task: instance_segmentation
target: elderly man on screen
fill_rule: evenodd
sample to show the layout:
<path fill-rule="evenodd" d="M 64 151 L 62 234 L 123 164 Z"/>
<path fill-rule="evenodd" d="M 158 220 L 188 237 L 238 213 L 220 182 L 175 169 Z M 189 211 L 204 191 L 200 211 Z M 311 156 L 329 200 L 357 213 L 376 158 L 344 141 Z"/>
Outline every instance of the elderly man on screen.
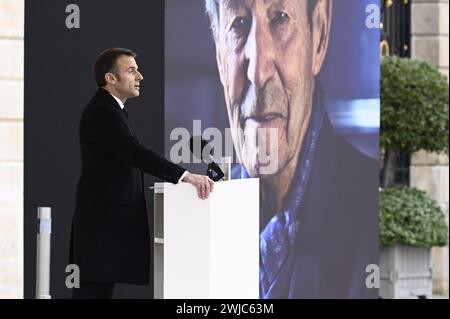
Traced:
<path fill-rule="evenodd" d="M 316 79 L 323 65 L 327 53 L 332 23 L 333 0 L 204 0 L 215 45 L 217 65 L 226 103 L 236 153 L 241 164 L 234 171 L 234 175 L 242 178 L 260 177 L 260 298 L 376 298 L 379 291 L 366 286 L 366 265 L 378 263 L 377 204 L 377 164 L 335 133 L 324 107 L 323 90 Z M 269 163 L 261 161 L 262 147 L 267 144 L 278 145 L 271 157 L 277 159 L 276 168 L 268 174 L 264 169 Z M 269 132 L 259 129 L 276 129 L 277 134 L 271 135 L 262 132 Z M 266 142 L 262 145 L 260 133 Z"/>

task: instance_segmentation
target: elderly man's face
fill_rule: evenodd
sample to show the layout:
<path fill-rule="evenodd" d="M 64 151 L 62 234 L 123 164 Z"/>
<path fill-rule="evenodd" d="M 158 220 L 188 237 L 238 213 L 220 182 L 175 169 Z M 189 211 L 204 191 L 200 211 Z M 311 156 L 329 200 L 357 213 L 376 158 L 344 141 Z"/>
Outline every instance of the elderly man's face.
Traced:
<path fill-rule="evenodd" d="M 219 8 L 219 22 L 214 31 L 219 72 L 225 95 L 229 119 L 236 151 L 239 158 L 251 176 L 259 176 L 263 165 L 260 158 L 261 142 L 258 147 L 258 128 L 277 128 L 278 156 L 278 166 L 276 173 L 281 171 L 298 153 L 301 147 L 303 133 L 308 125 L 312 107 L 312 98 L 314 86 L 314 77 L 318 73 L 313 46 L 314 41 L 308 16 L 306 0 L 221 0 Z M 269 146 L 272 142 L 266 133 L 265 151 L 269 153 Z"/>

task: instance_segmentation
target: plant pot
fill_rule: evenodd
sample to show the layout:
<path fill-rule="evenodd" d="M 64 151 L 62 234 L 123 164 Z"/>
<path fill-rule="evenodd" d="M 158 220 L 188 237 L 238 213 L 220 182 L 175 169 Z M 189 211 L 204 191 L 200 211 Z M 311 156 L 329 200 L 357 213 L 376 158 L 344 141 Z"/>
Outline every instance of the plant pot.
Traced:
<path fill-rule="evenodd" d="M 390 247 L 381 247 L 379 260 L 380 272 L 380 285 L 379 294 L 381 298 L 388 299 L 430 298 L 432 295 L 432 279 L 431 256 L 431 248 L 423 247 L 416 247 L 401 245 L 397 245 Z"/>

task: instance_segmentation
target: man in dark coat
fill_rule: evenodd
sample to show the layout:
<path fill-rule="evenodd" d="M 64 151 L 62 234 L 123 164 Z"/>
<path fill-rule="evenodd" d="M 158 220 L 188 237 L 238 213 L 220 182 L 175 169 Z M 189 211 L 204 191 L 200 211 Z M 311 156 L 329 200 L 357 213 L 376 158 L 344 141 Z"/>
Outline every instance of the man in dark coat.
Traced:
<path fill-rule="evenodd" d="M 81 174 L 77 187 L 75 212 L 73 218 L 70 251 L 70 262 L 79 266 L 81 279 L 80 288 L 74 289 L 73 298 L 111 298 L 115 283 L 148 284 L 149 280 L 151 242 L 149 231 L 144 193 L 143 172 L 173 183 L 184 181 L 197 187 L 199 198 L 206 199 L 213 188 L 213 182 L 208 177 L 189 173 L 181 167 L 170 162 L 140 144 L 134 135 L 129 123 L 124 104 L 127 99 L 139 96 L 140 83 L 143 79 L 135 60 L 136 54 L 129 49 L 115 48 L 103 51 L 98 57 L 94 67 L 94 76 L 99 88 L 82 113 L 79 129 L 81 152 Z"/>

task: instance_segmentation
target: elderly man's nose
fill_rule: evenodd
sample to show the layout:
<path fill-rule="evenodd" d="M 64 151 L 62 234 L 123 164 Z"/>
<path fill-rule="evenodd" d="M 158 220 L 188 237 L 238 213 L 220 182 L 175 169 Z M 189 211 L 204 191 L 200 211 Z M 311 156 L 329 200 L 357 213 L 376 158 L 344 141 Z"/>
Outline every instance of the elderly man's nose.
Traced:
<path fill-rule="evenodd" d="M 138 80 L 142 81 L 144 79 L 142 75 L 139 71 L 137 71 L 138 75 Z"/>
<path fill-rule="evenodd" d="M 248 62 L 247 77 L 257 88 L 263 88 L 270 79 L 271 79 L 275 72 L 275 67 L 273 58 L 274 54 L 273 42 L 269 28 L 262 26 L 253 26 L 247 40 L 245 51 Z"/>

